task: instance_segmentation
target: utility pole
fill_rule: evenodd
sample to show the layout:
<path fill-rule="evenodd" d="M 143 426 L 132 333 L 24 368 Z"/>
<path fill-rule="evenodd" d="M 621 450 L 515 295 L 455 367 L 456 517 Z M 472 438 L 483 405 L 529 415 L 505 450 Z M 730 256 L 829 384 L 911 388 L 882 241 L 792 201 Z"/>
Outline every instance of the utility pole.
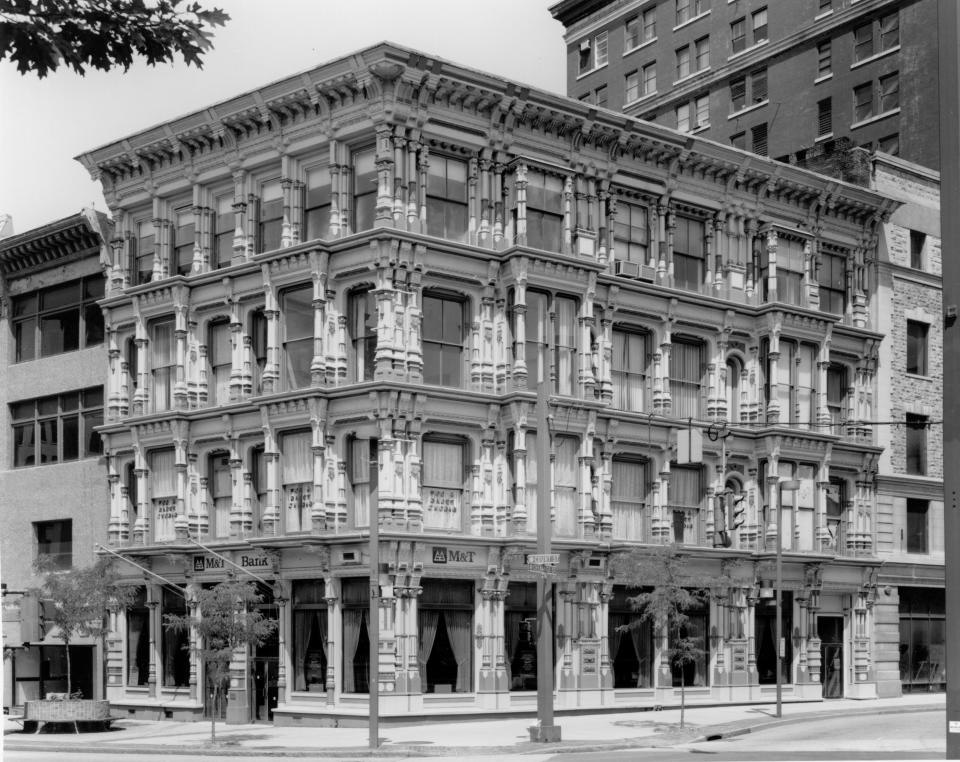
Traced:
<path fill-rule="evenodd" d="M 370 567 L 368 628 L 369 650 L 368 684 L 369 706 L 369 749 L 379 749 L 379 601 L 381 592 L 379 574 L 380 569 L 379 538 L 379 517 L 378 500 L 371 500 L 369 510 L 369 559 Z M 370 462 L 370 467 L 376 467 L 379 471 L 379 448 L 376 454 L 376 464 Z"/>
<path fill-rule="evenodd" d="M 943 352 L 943 439 L 944 517 L 946 631 L 946 759 L 960 760 L 960 638 L 956 637 L 960 630 L 960 556 L 955 552 L 960 546 L 960 479 L 957 472 L 960 461 L 960 397 L 957 393 L 960 376 L 960 326 L 957 314 L 960 307 L 960 157 L 960 4 L 955 0 L 939 0 L 938 11 L 941 194 L 940 199 L 941 247 L 943 252 L 942 275 L 944 318 Z"/>
<path fill-rule="evenodd" d="M 553 689 L 554 676 L 553 643 L 553 620 L 552 577 L 541 573 L 537 582 L 537 712 L 538 724 L 536 728 L 531 728 L 531 741 L 550 742 L 561 740 L 561 728 L 554 724 Z M 537 417 L 537 455 L 538 483 L 537 498 L 537 552 L 541 557 L 551 553 L 551 478 L 549 449 L 548 400 L 550 382 L 542 377 L 546 375 L 544 360 L 540 359 L 541 377 L 538 384 L 536 409 Z"/>

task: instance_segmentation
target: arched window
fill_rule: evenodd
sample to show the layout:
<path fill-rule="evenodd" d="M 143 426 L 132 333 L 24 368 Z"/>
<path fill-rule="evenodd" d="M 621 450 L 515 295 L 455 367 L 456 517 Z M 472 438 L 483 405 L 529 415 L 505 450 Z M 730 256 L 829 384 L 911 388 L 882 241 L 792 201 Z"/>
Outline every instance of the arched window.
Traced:
<path fill-rule="evenodd" d="M 733 422 L 739 422 L 741 417 L 740 408 L 740 379 L 742 367 L 738 359 L 732 357 L 727 359 L 726 366 L 726 387 L 725 387 L 727 411 L 727 420 Z"/>

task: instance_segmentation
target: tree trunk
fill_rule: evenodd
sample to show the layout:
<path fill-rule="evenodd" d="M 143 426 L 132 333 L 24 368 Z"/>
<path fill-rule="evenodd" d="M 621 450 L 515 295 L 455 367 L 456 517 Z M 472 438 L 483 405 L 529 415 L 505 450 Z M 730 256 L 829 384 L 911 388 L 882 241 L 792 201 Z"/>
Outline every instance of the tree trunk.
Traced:
<path fill-rule="evenodd" d="M 681 729 L 685 729 L 685 672 L 684 667 L 685 665 L 681 664 L 681 706 L 680 725 Z"/>
<path fill-rule="evenodd" d="M 66 653 L 67 690 L 67 697 L 69 698 L 72 692 L 71 663 L 69 645 L 69 641 L 64 640 L 64 645 Z"/>
<path fill-rule="evenodd" d="M 211 715 L 211 742 L 215 744 L 216 738 L 215 727 L 217 714 L 219 710 L 220 700 L 220 689 L 219 685 L 215 683 L 214 688 L 214 700 Z"/>

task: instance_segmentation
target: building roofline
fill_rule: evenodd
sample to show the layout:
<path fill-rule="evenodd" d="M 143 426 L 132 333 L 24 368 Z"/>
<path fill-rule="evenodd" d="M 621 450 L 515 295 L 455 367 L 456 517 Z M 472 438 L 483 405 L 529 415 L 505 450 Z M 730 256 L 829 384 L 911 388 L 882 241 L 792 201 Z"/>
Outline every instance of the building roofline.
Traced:
<path fill-rule="evenodd" d="M 920 164 L 902 158 L 878 151 L 871 155 L 871 161 L 875 172 L 877 166 L 886 166 L 898 171 L 910 174 L 938 184 L 940 183 L 940 172 Z"/>
<path fill-rule="evenodd" d="M 314 110 L 329 117 L 341 99 L 378 99 L 394 113 L 407 115 L 425 108 L 426 92 L 444 90 L 476 104 L 482 102 L 496 130 L 509 129 L 525 121 L 552 128 L 571 145 L 585 139 L 610 146 L 611 151 L 637 149 L 657 155 L 657 161 L 693 166 L 758 187 L 783 188 L 832 201 L 841 196 L 860 208 L 860 213 L 889 213 L 891 201 L 873 191 L 700 137 L 467 67 L 389 42 L 380 43 L 114 141 L 76 157 L 96 179 L 104 175 L 121 177 L 159 160 L 177 163 L 185 145 L 216 145 L 218 141 L 232 141 L 252 128 L 278 129 L 283 115 Z"/>
<path fill-rule="evenodd" d="M 103 212 L 85 208 L 81 212 L 4 239 L 0 240 L 0 273 L 6 276 L 42 268 L 63 260 L 71 258 L 80 252 L 95 248 L 99 251 L 107 241 L 112 223 Z"/>

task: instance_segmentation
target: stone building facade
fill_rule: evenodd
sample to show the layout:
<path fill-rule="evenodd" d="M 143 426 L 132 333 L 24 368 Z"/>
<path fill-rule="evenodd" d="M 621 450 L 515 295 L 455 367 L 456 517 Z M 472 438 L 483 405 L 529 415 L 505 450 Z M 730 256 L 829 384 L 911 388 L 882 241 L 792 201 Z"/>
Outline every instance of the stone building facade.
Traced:
<path fill-rule="evenodd" d="M 78 158 L 101 181 L 116 222 L 103 301 L 108 361 L 103 438 L 109 478 L 108 540 L 141 596 L 130 610 L 117 613 L 107 655 L 107 693 L 113 704 L 139 715 L 188 719 L 224 710 L 206 705 L 203 668 L 161 617 L 193 608 L 197 590 L 233 574 L 255 574 L 277 637 L 234 659 L 227 718 L 306 723 L 366 721 L 368 684 L 369 524 L 379 522 L 379 686 L 384 716 L 534 708 L 537 697 L 532 625 L 536 574 L 522 562 L 535 548 L 537 491 L 550 490 L 553 522 L 557 707 L 654 706 L 676 702 L 682 679 L 693 702 L 768 700 L 775 689 L 772 582 L 778 511 L 783 521 L 786 698 L 877 695 L 878 675 L 896 662 L 874 642 L 879 566 L 877 375 L 882 342 L 876 259 L 884 223 L 899 205 L 880 194 L 384 43 L 89 152 Z M 693 569 L 733 579 L 690 622 L 705 655 L 681 675 L 663 633 L 618 630 L 634 616 L 613 560 L 632 549 L 671 543 L 681 545 Z M 534 390 L 541 376 L 551 383 L 549 432 L 537 431 Z M 539 474 L 534 453 L 539 436 L 550 437 L 551 473 Z M 703 456 L 686 463 L 678 444 L 683 437 L 703 440 Z"/>

